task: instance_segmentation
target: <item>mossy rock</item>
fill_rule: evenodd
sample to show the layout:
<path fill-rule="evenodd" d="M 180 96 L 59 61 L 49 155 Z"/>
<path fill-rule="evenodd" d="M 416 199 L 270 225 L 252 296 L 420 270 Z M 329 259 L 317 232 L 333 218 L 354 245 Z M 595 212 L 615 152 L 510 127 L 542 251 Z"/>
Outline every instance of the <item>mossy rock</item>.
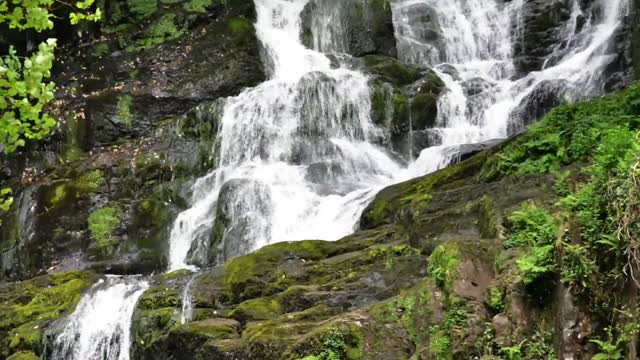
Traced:
<path fill-rule="evenodd" d="M 35 352 L 27 351 L 22 351 L 17 353 L 16 353 L 8 357 L 7 360 L 38 360 L 41 358 L 34 353 Z"/>
<path fill-rule="evenodd" d="M 184 325 L 175 328 L 172 332 L 183 332 L 201 334 L 205 334 L 208 338 L 217 340 L 226 339 L 234 339 L 240 337 L 240 323 L 231 319 L 214 318 L 201 321 L 194 322 Z"/>
<path fill-rule="evenodd" d="M 452 188 L 456 185 L 462 186 L 466 183 L 471 183 L 478 172 L 484 164 L 489 153 L 484 152 L 475 156 L 468 160 L 456 165 L 441 170 L 429 175 L 389 187 L 380 192 L 364 211 L 360 223 L 361 229 L 371 229 L 386 224 L 391 224 L 395 223 L 395 219 L 400 213 L 402 206 L 408 204 L 417 204 L 428 202 L 432 199 L 433 192 L 443 187 Z"/>
<path fill-rule="evenodd" d="M 42 350 L 42 341 L 43 332 L 49 322 L 56 320 L 72 312 L 83 294 L 96 280 L 96 276 L 89 272 L 71 272 L 43 276 L 19 283 L 0 285 L 0 328 L 0 341 L 4 344 L 0 348 L 0 355 L 5 357 L 20 351 L 33 351 L 39 354 Z"/>
<path fill-rule="evenodd" d="M 420 69 L 412 65 L 403 63 L 394 58 L 374 55 L 370 55 L 363 58 L 363 61 L 366 71 L 374 75 L 380 80 L 394 85 L 395 86 L 403 86 L 411 84 L 420 79 L 422 75 Z"/>
<path fill-rule="evenodd" d="M 245 301 L 239 304 L 230 314 L 230 316 L 243 322 L 250 320 L 267 320 L 272 319 L 280 315 L 282 311 L 281 305 L 276 298 L 259 298 Z"/>
<path fill-rule="evenodd" d="M 158 285 L 153 287 L 152 287 L 145 291 L 138 301 L 137 308 L 143 310 L 150 310 L 164 308 L 175 308 L 181 306 L 181 296 L 175 289 L 162 285 Z"/>
<path fill-rule="evenodd" d="M 307 261 L 318 260 L 358 249 L 364 245 L 346 242 L 301 241 L 297 242 L 287 242 L 279 243 L 265 247 L 251 254 L 230 260 L 224 267 L 224 290 L 229 298 L 235 301 L 249 299 L 272 294 L 286 289 L 289 284 L 287 273 L 295 273 L 302 264 Z M 294 259 L 300 260 L 298 264 L 289 269 L 278 267 L 283 263 Z"/>

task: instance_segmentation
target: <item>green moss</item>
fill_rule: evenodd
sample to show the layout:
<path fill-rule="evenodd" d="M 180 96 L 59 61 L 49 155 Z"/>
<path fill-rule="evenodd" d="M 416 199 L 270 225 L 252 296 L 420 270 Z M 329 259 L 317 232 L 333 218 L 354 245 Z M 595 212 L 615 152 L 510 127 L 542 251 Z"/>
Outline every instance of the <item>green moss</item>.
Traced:
<path fill-rule="evenodd" d="M 42 340 L 42 329 L 39 329 L 46 323 L 42 321 L 35 321 L 23 325 L 11 331 L 12 335 L 11 340 L 9 344 L 9 348 L 13 350 L 18 349 L 37 349 L 41 346 Z"/>
<path fill-rule="evenodd" d="M 191 333 L 203 334 L 214 339 L 231 339 L 238 338 L 240 329 L 239 323 L 233 320 L 225 319 L 209 319 L 207 320 L 193 322 L 182 326 L 175 329 L 175 331 L 187 331 Z"/>
<path fill-rule="evenodd" d="M 114 240 L 113 236 L 115 231 L 121 222 L 120 216 L 122 211 L 117 207 L 113 207 L 109 206 L 98 209 L 90 214 L 88 220 L 88 228 L 99 249 L 109 254 Z"/>
<path fill-rule="evenodd" d="M 58 205 L 66 198 L 67 194 L 67 184 L 65 183 L 61 183 L 54 186 L 52 193 L 49 203 L 52 207 L 54 207 Z"/>
<path fill-rule="evenodd" d="M 252 24 L 248 19 L 240 17 L 236 17 L 229 20 L 228 24 L 230 31 L 234 34 L 243 34 L 254 29 Z"/>
<path fill-rule="evenodd" d="M 131 106 L 133 99 L 130 95 L 124 95 L 120 97 L 117 106 L 116 115 L 118 120 L 128 126 L 131 126 L 132 122 Z"/>
<path fill-rule="evenodd" d="M 143 293 L 138 302 L 137 308 L 144 310 L 151 310 L 165 308 L 175 308 L 181 305 L 181 297 L 176 290 L 161 285 L 159 286 L 151 287 Z"/>
<path fill-rule="evenodd" d="M 158 278 L 162 280 L 163 281 L 167 281 L 184 278 L 192 275 L 194 273 L 190 270 L 184 269 L 180 270 L 174 271 L 173 272 L 166 274 L 158 275 Z"/>
<path fill-rule="evenodd" d="M 134 51 L 138 51 L 145 50 L 166 42 L 177 38 L 183 34 L 184 30 L 178 28 L 175 22 L 176 18 L 176 14 L 165 14 L 145 30 L 142 39 L 136 41 L 134 45 L 129 46 L 127 50 Z"/>
<path fill-rule="evenodd" d="M 74 185 L 77 190 L 83 192 L 87 193 L 94 192 L 98 189 L 105 184 L 105 179 L 102 171 L 98 169 L 91 171 L 86 173 L 82 175 L 74 181 Z"/>
<path fill-rule="evenodd" d="M 163 243 L 169 235 L 170 225 L 173 218 L 169 204 L 162 200 L 163 195 L 155 193 L 136 204 L 134 213 L 128 229 L 129 234 L 135 236 L 138 245 L 144 248 L 162 250 Z"/>
<path fill-rule="evenodd" d="M 187 11 L 192 12 L 196 12 L 201 13 L 206 12 L 207 8 L 208 7 L 212 5 L 212 0 L 189 0 L 183 4 L 183 8 Z"/>
<path fill-rule="evenodd" d="M 178 322 L 180 313 L 177 308 L 173 307 L 167 307 L 169 308 L 149 309 L 144 310 L 137 308 L 133 315 L 132 328 L 133 336 L 136 342 L 139 346 L 144 347 L 152 344 L 170 331 Z"/>
<path fill-rule="evenodd" d="M 226 264 L 224 270 L 224 291 L 232 298 L 240 301 L 267 295 L 271 295 L 278 291 L 282 291 L 289 287 L 288 279 L 278 275 L 277 265 L 292 255 L 308 260 L 316 260 L 324 258 L 330 254 L 339 252 L 344 243 L 334 243 L 319 241 L 300 241 L 288 243 L 279 243 L 265 247 L 251 254 L 233 259 Z"/>
<path fill-rule="evenodd" d="M 365 229 L 371 229 L 386 224 L 395 223 L 400 208 L 408 202 L 413 202 L 414 205 L 426 205 L 431 194 L 436 190 L 448 187 L 459 185 L 461 181 L 469 182 L 473 181 L 476 174 L 482 167 L 489 154 L 488 152 L 483 152 L 461 163 L 438 171 L 427 176 L 409 181 L 383 190 L 376 197 L 364 211 L 361 220 L 361 227 Z"/>
<path fill-rule="evenodd" d="M 275 318 L 281 314 L 281 306 L 277 299 L 273 298 L 259 298 L 246 301 L 237 306 L 229 315 L 244 321 L 247 320 L 267 320 Z"/>
<path fill-rule="evenodd" d="M 415 67 L 403 63 L 395 59 L 382 56 L 370 55 L 364 57 L 364 63 L 367 68 L 372 74 L 376 75 L 383 81 L 400 86 L 409 84 L 416 81 L 420 78 L 420 71 Z"/>
<path fill-rule="evenodd" d="M 127 0 L 127 3 L 131 12 L 135 14 L 140 19 L 148 17 L 156 12 L 158 8 L 157 0 Z"/>
<path fill-rule="evenodd" d="M 31 350 L 36 351 L 40 350 L 42 333 L 48 322 L 59 318 L 73 311 L 85 290 L 91 286 L 94 280 L 94 274 L 87 272 L 70 272 L 39 277 L 20 283 L 0 285 L 0 357 L 5 357 L 13 352 L 23 350 Z"/>
<path fill-rule="evenodd" d="M 17 353 L 16 353 L 7 358 L 7 360 L 38 360 L 41 358 L 34 353 L 35 352 L 29 351 L 22 351 Z"/>

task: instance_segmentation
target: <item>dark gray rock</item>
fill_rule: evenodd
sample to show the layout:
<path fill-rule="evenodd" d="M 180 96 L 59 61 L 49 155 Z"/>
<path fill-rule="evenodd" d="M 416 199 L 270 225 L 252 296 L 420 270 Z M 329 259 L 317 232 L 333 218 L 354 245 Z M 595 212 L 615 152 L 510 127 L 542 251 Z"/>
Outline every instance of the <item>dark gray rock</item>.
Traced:
<path fill-rule="evenodd" d="M 206 248 L 208 252 L 208 262 L 222 264 L 232 258 L 246 254 L 253 250 L 254 241 L 257 237 L 269 243 L 270 237 L 270 222 L 272 205 L 269 190 L 265 185 L 255 180 L 241 179 L 233 179 L 224 184 L 220 190 L 215 217 L 215 221 L 210 238 L 210 242 Z"/>
<path fill-rule="evenodd" d="M 306 46 L 325 52 L 343 52 L 357 57 L 372 54 L 376 54 L 394 57 L 397 55 L 395 33 L 390 5 L 384 0 L 312 0 L 305 8 L 302 15 L 303 28 L 302 39 Z"/>
<path fill-rule="evenodd" d="M 523 131 L 528 126 L 541 119 L 548 111 L 561 104 L 564 99 L 564 95 L 567 90 L 568 82 L 564 80 L 546 80 L 539 83 L 520 103 L 512 112 L 510 116 L 511 120 L 509 123 L 508 134 L 513 135 Z"/>

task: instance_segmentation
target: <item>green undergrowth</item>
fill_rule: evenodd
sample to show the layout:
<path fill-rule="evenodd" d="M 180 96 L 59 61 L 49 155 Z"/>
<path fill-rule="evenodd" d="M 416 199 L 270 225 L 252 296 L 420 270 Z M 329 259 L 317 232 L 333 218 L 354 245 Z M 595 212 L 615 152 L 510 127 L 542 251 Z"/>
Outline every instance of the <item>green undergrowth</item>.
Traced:
<path fill-rule="evenodd" d="M 121 222 L 121 209 L 114 206 L 108 206 L 99 209 L 91 213 L 88 218 L 88 228 L 92 236 L 96 243 L 98 250 L 107 255 L 111 254 L 115 239 L 114 238 L 114 233 Z"/>
<path fill-rule="evenodd" d="M 565 105 L 555 108 L 539 122 L 531 126 L 528 132 L 513 141 L 496 154 L 490 157 L 484 166 L 480 175 L 481 180 L 488 180 L 512 174 L 523 174 L 555 171 L 571 163 L 590 160 L 599 144 L 612 134 L 627 131 L 635 133 L 640 126 L 640 83 L 636 83 L 625 90 L 612 95 L 586 102 Z"/>
<path fill-rule="evenodd" d="M 625 342 L 631 339 L 630 330 L 640 327 L 634 317 L 625 315 L 630 304 L 625 294 L 631 289 L 639 290 L 640 266 L 640 84 L 635 84 L 626 90 L 600 99 L 558 107 L 526 133 L 507 145 L 500 151 L 490 156 L 479 175 L 480 179 L 487 181 L 510 175 L 551 172 L 556 172 L 556 184 L 553 189 L 557 198 L 555 206 L 526 203 L 511 215 L 509 234 L 504 243 L 504 248 L 518 250 L 517 266 L 520 280 L 528 296 L 544 307 L 557 281 L 563 282 L 593 312 L 593 316 L 609 327 L 609 335 L 603 335 L 592 340 L 600 349 L 599 359 L 620 358 L 625 355 Z M 577 170 L 568 171 L 564 169 L 573 164 L 587 165 Z"/>

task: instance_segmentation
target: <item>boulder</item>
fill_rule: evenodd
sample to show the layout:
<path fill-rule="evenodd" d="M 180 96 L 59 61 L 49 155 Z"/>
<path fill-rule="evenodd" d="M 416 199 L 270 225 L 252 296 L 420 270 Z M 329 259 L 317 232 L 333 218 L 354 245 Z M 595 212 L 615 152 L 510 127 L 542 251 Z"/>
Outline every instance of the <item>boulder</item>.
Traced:
<path fill-rule="evenodd" d="M 556 44 L 563 40 L 562 37 L 564 28 L 571 15 L 572 6 L 572 2 L 568 0 L 526 0 L 522 10 L 522 19 L 517 30 L 517 36 L 514 42 L 514 61 L 517 71 L 521 74 L 526 74 L 530 72 L 540 70 L 544 62 L 552 53 Z"/>
<path fill-rule="evenodd" d="M 265 243 L 270 243 L 270 222 L 272 207 L 269 189 L 263 184 L 258 181 L 245 179 L 234 179 L 227 182 L 222 186 L 218 199 L 214 225 L 208 247 L 208 262 L 212 264 L 221 264 L 235 257 L 247 254 L 254 249 L 256 238 Z"/>
<path fill-rule="evenodd" d="M 525 96 L 510 115 L 511 120 L 509 122 L 508 134 L 513 135 L 523 131 L 528 126 L 541 119 L 548 111 L 561 104 L 564 100 L 564 95 L 567 90 L 568 82 L 564 80 L 544 80 L 535 86 L 530 93 Z"/>
<path fill-rule="evenodd" d="M 302 14 L 303 42 L 306 46 L 324 52 L 342 52 L 358 57 L 371 54 L 383 55 L 392 57 L 396 57 L 396 46 L 395 33 L 390 4 L 385 0 L 312 0 L 306 6 Z"/>

